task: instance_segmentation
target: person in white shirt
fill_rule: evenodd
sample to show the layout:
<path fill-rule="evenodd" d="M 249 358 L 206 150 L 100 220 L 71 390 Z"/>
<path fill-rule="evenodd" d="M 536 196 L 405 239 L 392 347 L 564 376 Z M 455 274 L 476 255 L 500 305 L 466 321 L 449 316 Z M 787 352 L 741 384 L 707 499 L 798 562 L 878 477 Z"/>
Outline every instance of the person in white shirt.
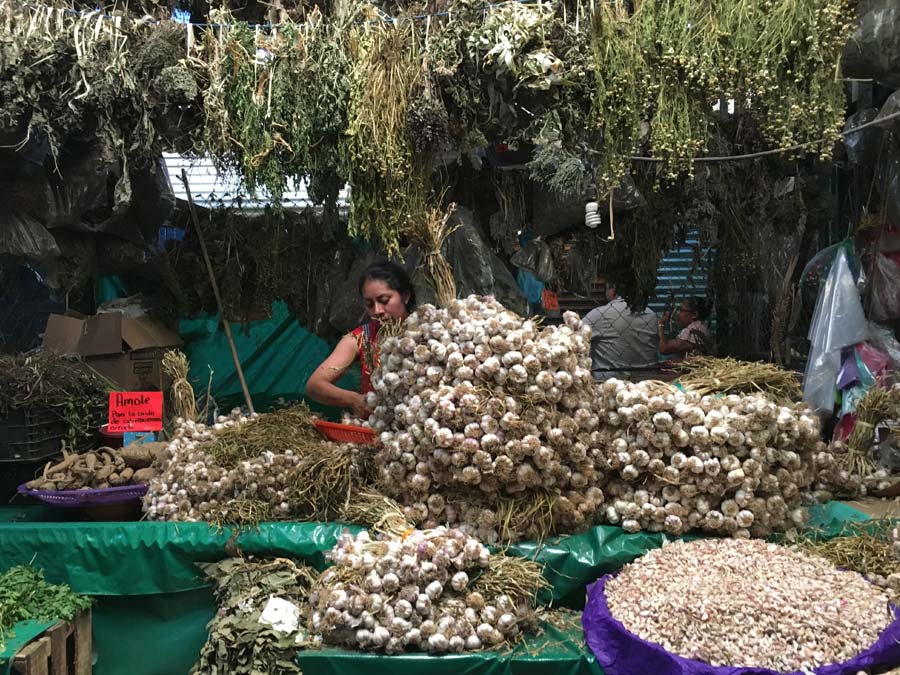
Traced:
<path fill-rule="evenodd" d="M 591 346 L 592 368 L 595 379 L 602 380 L 614 377 L 622 379 L 628 377 L 627 371 L 633 369 L 645 369 L 655 367 L 658 361 L 657 316 L 652 310 L 630 305 L 618 295 L 616 281 L 609 279 L 607 283 L 606 292 L 607 303 L 592 310 L 583 318 L 584 324 L 591 327 L 592 333 Z"/>
<path fill-rule="evenodd" d="M 711 344 L 709 329 L 705 322 L 709 315 L 709 309 L 704 299 L 695 297 L 685 299 L 675 314 L 676 323 L 681 330 L 675 338 L 669 339 L 665 337 L 665 330 L 669 320 L 669 314 L 665 313 L 659 323 L 659 352 L 670 356 L 672 361 L 680 361 L 687 357 L 709 353 Z"/>

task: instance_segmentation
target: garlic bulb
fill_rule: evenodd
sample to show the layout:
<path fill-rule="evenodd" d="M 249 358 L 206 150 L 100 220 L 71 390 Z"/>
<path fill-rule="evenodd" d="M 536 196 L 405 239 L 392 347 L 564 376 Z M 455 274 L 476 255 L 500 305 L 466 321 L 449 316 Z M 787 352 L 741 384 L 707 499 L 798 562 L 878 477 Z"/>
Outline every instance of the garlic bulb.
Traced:
<path fill-rule="evenodd" d="M 432 530 L 416 530 L 404 538 L 373 541 L 365 531 L 357 535 L 343 534 L 327 556 L 335 565 L 324 572 L 310 594 L 309 624 L 311 631 L 325 643 L 379 650 L 392 654 L 408 649 L 421 648 L 433 653 L 459 652 L 480 649 L 484 645 L 497 645 L 515 636 L 523 626 L 530 626 L 534 615 L 528 607 L 515 604 L 509 596 L 499 595 L 489 605 L 481 592 L 471 590 L 472 580 L 490 565 L 490 554 L 483 544 L 457 530 L 440 527 Z M 371 570 L 363 575 L 370 558 Z"/>
<path fill-rule="evenodd" d="M 457 522 L 449 512 L 430 513 L 424 521 L 417 505 L 436 493 L 446 497 L 448 504 L 466 490 L 475 494 L 520 496 L 537 491 L 577 491 L 588 504 L 584 509 L 559 508 L 553 511 L 554 531 L 571 532 L 591 526 L 591 516 L 602 503 L 603 468 L 591 451 L 600 449 L 586 435 L 600 423 L 593 411 L 594 383 L 590 373 L 589 331 L 574 313 L 566 313 L 563 326 L 541 328 L 504 309 L 494 298 L 469 297 L 451 302 L 445 310 L 424 304 L 406 320 L 402 337 L 382 344 L 381 365 L 372 375 L 373 386 L 371 426 L 380 431 L 383 444 L 375 458 L 381 489 L 407 506 L 407 514 L 418 523 L 434 522 L 460 525 L 490 542 L 500 539 L 499 522 L 467 507 L 473 500 L 458 501 L 457 516 L 473 516 Z M 464 326 L 471 330 L 474 344 L 465 367 L 449 356 L 462 350 L 459 333 Z M 403 355 L 412 352 L 427 370 L 425 379 L 407 377 L 410 366 Z M 409 451 L 414 460 L 404 463 L 394 450 L 402 438 L 417 437 Z M 445 345 L 448 356 L 443 362 L 434 358 L 432 341 Z M 526 536 L 531 532 L 506 530 L 505 535 L 514 538 Z M 427 425 L 425 434 L 414 433 L 419 423 Z"/>

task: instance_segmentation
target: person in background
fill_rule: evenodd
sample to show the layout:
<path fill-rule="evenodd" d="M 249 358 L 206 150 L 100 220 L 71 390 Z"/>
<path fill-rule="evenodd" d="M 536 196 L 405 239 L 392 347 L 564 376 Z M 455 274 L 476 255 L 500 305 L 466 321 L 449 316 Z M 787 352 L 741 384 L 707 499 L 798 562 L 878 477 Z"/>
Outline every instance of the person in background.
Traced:
<path fill-rule="evenodd" d="M 592 368 L 595 379 L 601 380 L 627 377 L 626 370 L 656 367 L 658 360 L 656 327 L 658 322 L 656 313 L 639 305 L 630 305 L 618 295 L 617 280 L 607 279 L 606 290 L 607 303 L 592 310 L 582 320 L 592 331 L 591 346 Z"/>
<path fill-rule="evenodd" d="M 665 338 L 665 331 L 670 319 L 668 311 L 663 315 L 658 326 L 659 348 L 660 353 L 670 356 L 670 361 L 679 361 L 689 356 L 709 353 L 710 343 L 710 333 L 706 321 L 709 315 L 709 309 L 706 302 L 702 297 L 685 298 L 675 313 L 675 321 L 680 330 L 676 338 L 671 339 Z"/>
<path fill-rule="evenodd" d="M 306 384 L 306 396 L 325 405 L 350 408 L 355 416 L 361 419 L 367 419 L 371 412 L 365 402 L 365 395 L 372 390 L 371 375 L 378 363 L 377 336 L 380 324 L 385 320 L 404 320 L 415 308 L 415 294 L 408 274 L 401 266 L 390 262 L 379 262 L 371 265 L 365 270 L 359 281 L 359 292 L 363 300 L 368 317 L 367 321 L 342 338 L 331 354 L 313 373 Z M 360 361 L 362 375 L 360 392 L 351 391 L 338 387 L 335 383 L 356 360 Z"/>

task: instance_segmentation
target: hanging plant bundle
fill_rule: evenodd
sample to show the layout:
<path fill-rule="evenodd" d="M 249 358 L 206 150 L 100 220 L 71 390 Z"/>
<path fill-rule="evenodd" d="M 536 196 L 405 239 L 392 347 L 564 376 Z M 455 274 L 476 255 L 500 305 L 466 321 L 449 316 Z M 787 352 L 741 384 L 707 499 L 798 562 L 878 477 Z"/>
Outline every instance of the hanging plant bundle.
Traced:
<path fill-rule="evenodd" d="M 303 57 L 294 47 L 295 28 L 290 25 L 282 26 L 280 34 L 267 36 L 243 23 L 234 21 L 226 11 L 213 11 L 210 18 L 223 26 L 205 33 L 205 48 L 208 60 L 209 87 L 206 92 L 207 148 L 221 171 L 236 170 L 242 178 L 245 188 L 254 195 L 258 187 L 264 187 L 273 200 L 279 202 L 286 189 L 290 177 L 302 172 L 294 163 L 293 137 L 286 133 L 294 121 L 283 113 L 297 107 L 300 88 L 295 78 L 298 72 L 297 63 Z"/>
<path fill-rule="evenodd" d="M 418 198 L 424 189 L 427 177 L 414 161 L 407 126 L 412 92 L 420 74 L 421 52 L 413 21 L 378 22 L 367 23 L 355 29 L 352 38 L 353 64 L 347 135 L 350 182 L 353 186 L 350 231 L 367 239 L 379 239 L 388 252 L 397 252 L 401 233 L 401 216 L 413 217 L 410 207 L 422 202 Z"/>
<path fill-rule="evenodd" d="M 122 17 L 112 17 L 98 13 L 72 14 L 62 8 L 38 7 L 2 0 L 0 4 L 0 137 L 8 148 L 19 151 L 31 141 L 46 137 L 54 163 L 58 161 L 61 150 L 68 141 L 97 144 L 104 160 L 121 163 L 121 173 L 114 191 L 115 207 L 127 204 L 131 195 L 130 169 L 145 168 L 157 160 L 160 145 L 145 92 L 150 83 L 139 81 L 131 62 L 151 30 L 145 25 Z"/>
<path fill-rule="evenodd" d="M 421 264 L 426 276 L 433 285 L 438 306 L 445 307 L 457 297 L 457 289 L 452 269 L 442 253 L 442 247 L 447 238 L 458 228 L 449 222 L 456 208 L 456 204 L 451 204 L 444 213 L 438 208 L 426 208 L 426 219 L 412 223 L 409 233 L 411 239 L 422 248 L 424 257 Z"/>
<path fill-rule="evenodd" d="M 603 147 L 595 166 L 598 193 L 602 194 L 617 185 L 621 176 L 626 175 L 628 164 L 627 157 L 635 152 L 639 141 L 641 120 L 645 105 L 647 65 L 632 32 L 625 1 L 617 0 L 612 3 L 601 3 L 593 17 L 593 37 L 592 52 L 596 86 L 594 91 L 592 113 L 594 124 L 603 135 Z"/>
<path fill-rule="evenodd" d="M 427 57 L 422 60 L 422 70 L 416 90 L 411 99 L 408 111 L 408 126 L 413 152 L 426 156 L 442 152 L 450 148 L 451 141 L 447 109 L 434 82 L 434 78 L 428 69 Z"/>

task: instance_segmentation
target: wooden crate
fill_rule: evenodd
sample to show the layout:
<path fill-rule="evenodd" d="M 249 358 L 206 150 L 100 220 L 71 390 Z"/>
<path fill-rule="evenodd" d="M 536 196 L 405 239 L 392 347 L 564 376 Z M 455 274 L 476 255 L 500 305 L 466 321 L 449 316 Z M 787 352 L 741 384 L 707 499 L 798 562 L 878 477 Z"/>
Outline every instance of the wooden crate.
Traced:
<path fill-rule="evenodd" d="M 78 614 L 72 623 L 58 622 L 25 646 L 15 655 L 11 672 L 18 675 L 90 675 L 92 671 L 92 627 L 90 609 Z"/>

